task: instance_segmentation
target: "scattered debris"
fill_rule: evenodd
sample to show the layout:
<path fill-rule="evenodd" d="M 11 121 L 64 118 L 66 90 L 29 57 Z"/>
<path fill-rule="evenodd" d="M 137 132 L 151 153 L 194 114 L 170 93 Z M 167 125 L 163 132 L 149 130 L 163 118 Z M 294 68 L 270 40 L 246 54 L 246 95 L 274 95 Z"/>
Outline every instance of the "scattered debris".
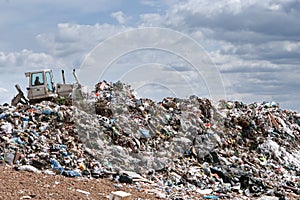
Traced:
<path fill-rule="evenodd" d="M 182 199 L 186 197 L 201 196 L 207 199 L 231 199 L 242 196 L 249 198 L 259 197 L 266 199 L 270 196 L 282 199 L 289 193 L 299 197 L 300 155 L 298 148 L 300 141 L 299 135 L 300 129 L 300 114 L 280 108 L 278 103 L 271 102 L 255 103 L 247 105 L 241 102 L 220 100 L 215 106 L 210 100 L 193 96 L 188 99 L 181 99 L 168 97 L 157 103 L 149 99 L 139 99 L 135 97 L 134 92 L 129 86 L 119 82 L 110 84 L 104 81 L 96 85 L 94 103 L 82 104 L 82 101 L 74 102 L 73 106 L 62 105 L 49 101 L 45 101 L 31 105 L 0 106 L 0 153 L 2 161 L 15 166 L 15 170 L 22 170 L 52 174 L 59 174 L 70 177 L 110 178 L 118 183 L 130 184 L 138 190 L 143 190 L 157 194 L 159 198 Z M 88 195 L 89 192 L 78 190 L 75 191 Z"/>

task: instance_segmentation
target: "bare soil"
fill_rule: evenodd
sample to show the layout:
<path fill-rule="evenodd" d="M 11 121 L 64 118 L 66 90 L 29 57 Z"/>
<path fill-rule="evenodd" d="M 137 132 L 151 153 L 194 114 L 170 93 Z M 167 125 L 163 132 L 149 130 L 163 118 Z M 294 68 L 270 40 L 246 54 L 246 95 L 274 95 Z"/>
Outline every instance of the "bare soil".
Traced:
<path fill-rule="evenodd" d="M 7 166 L 0 166 L 0 200 L 9 199 L 64 199 L 68 200 L 81 199 L 87 199 L 91 200 L 96 199 L 108 199 L 111 192 L 121 190 L 132 194 L 132 199 L 156 199 L 154 195 L 147 194 L 134 188 L 130 188 L 130 185 L 122 184 L 114 182 L 108 179 L 100 179 L 76 178 L 70 178 L 59 175 L 40 174 L 31 172 L 21 171 L 17 171 Z M 79 191 L 81 190 L 91 193 L 87 195 Z"/>
<path fill-rule="evenodd" d="M 0 200 L 13 199 L 61 199 L 72 200 L 76 199 L 81 200 L 96 200 L 109 199 L 110 192 L 121 190 L 132 194 L 131 200 L 144 200 L 159 199 L 152 193 L 148 193 L 144 190 L 138 191 L 134 185 L 121 184 L 109 179 L 92 179 L 80 177 L 78 178 L 70 178 L 59 175 L 52 175 L 22 171 L 17 171 L 11 168 L 11 166 L 5 165 L 7 166 L 0 165 Z M 289 199 L 299 199 L 299 196 L 291 192 L 285 193 Z M 258 198 L 241 196 L 241 194 L 236 194 L 234 199 L 260 199 Z M 199 195 L 193 195 L 195 197 L 191 199 L 204 199 Z M 84 192 L 88 192 L 89 194 L 84 194 Z"/>

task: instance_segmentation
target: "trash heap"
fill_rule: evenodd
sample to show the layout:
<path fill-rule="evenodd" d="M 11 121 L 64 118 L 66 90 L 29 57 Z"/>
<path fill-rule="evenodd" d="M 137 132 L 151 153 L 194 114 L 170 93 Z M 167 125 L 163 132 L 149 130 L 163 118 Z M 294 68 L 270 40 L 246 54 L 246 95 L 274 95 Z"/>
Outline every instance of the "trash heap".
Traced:
<path fill-rule="evenodd" d="M 60 105 L 53 102 L 42 102 L 34 105 L 0 106 L 0 152 L 2 161 L 14 166 L 16 170 L 23 170 L 53 174 L 61 174 L 68 177 L 83 176 L 98 178 L 111 177 L 117 182 L 130 184 L 139 190 L 155 193 L 159 198 L 176 199 L 206 198 L 211 199 L 225 198 L 229 199 L 238 198 L 250 199 L 268 196 L 272 196 L 277 199 L 299 198 L 300 192 L 300 154 L 299 150 L 300 114 L 295 112 L 282 109 L 274 102 L 253 103 L 247 105 L 241 102 L 220 100 L 215 106 L 209 99 L 192 96 L 188 99 L 182 99 L 170 97 L 165 98 L 160 102 L 155 102 L 150 99 L 137 98 L 130 86 L 120 82 L 110 83 L 104 81 L 97 84 L 95 88 L 95 100 L 74 100 L 73 106 Z"/>

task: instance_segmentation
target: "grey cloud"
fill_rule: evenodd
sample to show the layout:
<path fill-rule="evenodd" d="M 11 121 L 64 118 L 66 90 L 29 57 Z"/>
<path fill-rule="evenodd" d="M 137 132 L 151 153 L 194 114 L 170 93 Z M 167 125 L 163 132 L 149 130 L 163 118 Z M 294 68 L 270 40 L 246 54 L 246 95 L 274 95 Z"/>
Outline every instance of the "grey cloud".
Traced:
<path fill-rule="evenodd" d="M 287 41 L 270 41 L 265 43 L 259 44 L 246 44 L 238 45 L 233 48 L 229 49 L 224 49 L 220 51 L 220 53 L 227 54 L 234 54 L 246 60 L 267 60 L 272 63 L 275 64 L 286 64 L 284 63 L 293 64 L 300 64 L 300 62 L 298 58 L 300 57 L 300 43 L 298 43 Z"/>
<path fill-rule="evenodd" d="M 298 78 L 300 74 L 300 70 L 295 70 L 292 74 L 288 71 L 272 72 L 255 72 L 249 73 L 229 74 L 231 73 L 225 75 L 226 78 L 234 80 L 230 90 L 232 94 L 239 94 L 241 97 L 244 94 L 251 94 L 253 96 L 247 97 L 248 101 L 254 101 L 256 96 L 260 96 L 260 98 L 271 96 L 275 99 L 280 99 L 283 101 L 291 101 L 290 95 L 294 96 L 298 96 L 300 91 L 299 83 Z M 299 103 L 294 103 L 293 109 L 299 109 Z M 262 101 L 266 99 L 261 99 Z"/>
<path fill-rule="evenodd" d="M 298 24 L 300 17 L 299 1 L 295 0 L 285 1 L 266 1 L 262 2 L 254 1 L 240 1 L 236 3 L 220 1 L 205 1 L 189 0 L 173 6 L 162 19 L 165 25 L 179 30 L 184 30 L 188 34 L 200 31 L 202 35 L 201 42 L 206 45 L 208 50 L 214 45 L 220 54 L 236 56 L 244 60 L 248 60 L 253 62 L 266 61 L 272 64 L 299 64 L 300 48 L 299 50 L 300 32 L 300 27 Z M 297 46 L 293 48 L 288 48 L 289 45 Z M 249 70 L 254 70 L 251 66 Z M 210 43 L 205 42 L 209 39 Z M 241 68 L 248 66 L 242 65 Z"/>
<path fill-rule="evenodd" d="M 221 70 L 220 69 L 221 73 L 249 73 L 254 72 L 252 73 L 259 72 L 272 72 L 278 69 L 271 68 L 267 66 L 260 66 L 254 67 L 250 67 L 246 65 L 241 65 L 237 67 L 233 67 L 229 69 Z"/>
<path fill-rule="evenodd" d="M 181 23 L 179 23 L 180 27 L 185 24 L 187 29 L 191 29 L 204 27 L 216 30 L 220 29 L 220 32 L 229 31 L 239 32 L 245 30 L 273 36 L 284 36 L 289 35 L 290 37 L 294 36 L 296 40 L 299 40 L 300 27 L 297 25 L 300 18 L 300 13 L 298 8 L 300 2 L 296 1 L 290 2 L 279 2 L 279 5 L 285 9 L 270 10 L 271 3 L 266 3 L 266 5 L 258 3 L 254 4 L 250 4 L 245 6 L 241 5 L 239 9 L 230 8 L 229 2 L 227 4 L 218 2 L 214 4 L 210 4 L 206 5 L 214 8 L 198 8 L 204 5 L 198 1 L 188 1 L 191 2 L 195 2 L 195 4 L 191 4 L 187 3 L 180 6 L 175 5 L 173 9 L 169 12 L 168 19 L 170 24 L 176 27 L 176 23 L 172 23 L 173 18 L 180 19 Z M 223 35 L 218 35 L 220 40 Z M 235 3 L 239 5 L 243 3 Z M 209 10 L 206 13 L 205 9 Z"/>
<path fill-rule="evenodd" d="M 183 66 L 172 66 L 172 69 L 176 71 L 181 72 L 192 71 L 191 67 L 190 67 L 187 65 Z"/>

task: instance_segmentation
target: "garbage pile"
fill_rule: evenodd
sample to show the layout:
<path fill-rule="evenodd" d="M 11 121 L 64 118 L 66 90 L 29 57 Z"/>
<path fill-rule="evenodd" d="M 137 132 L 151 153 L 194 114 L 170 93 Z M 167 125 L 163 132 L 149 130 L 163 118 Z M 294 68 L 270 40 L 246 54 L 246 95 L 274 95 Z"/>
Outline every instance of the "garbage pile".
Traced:
<path fill-rule="evenodd" d="M 34 105 L 0 106 L 0 152 L 2 161 L 15 166 L 15 170 L 24 170 L 52 174 L 60 174 L 70 177 L 84 176 L 96 178 L 111 177 L 117 182 L 130 184 L 139 190 L 155 193 L 159 198 L 176 199 L 206 198 L 211 199 L 225 198 L 230 199 L 237 197 L 246 199 L 258 197 L 273 196 L 279 199 L 298 198 L 300 194 L 300 153 L 298 149 L 300 141 L 300 114 L 295 112 L 282 109 L 274 102 L 253 103 L 248 105 L 238 101 L 229 101 L 221 100 L 215 105 L 208 99 L 192 96 L 188 99 L 183 99 L 167 97 L 160 102 L 155 102 L 150 99 L 137 98 L 130 86 L 120 82 L 112 83 L 103 81 L 95 85 L 95 102 L 80 100 L 73 102 L 73 106 L 67 106 L 45 101 Z"/>

